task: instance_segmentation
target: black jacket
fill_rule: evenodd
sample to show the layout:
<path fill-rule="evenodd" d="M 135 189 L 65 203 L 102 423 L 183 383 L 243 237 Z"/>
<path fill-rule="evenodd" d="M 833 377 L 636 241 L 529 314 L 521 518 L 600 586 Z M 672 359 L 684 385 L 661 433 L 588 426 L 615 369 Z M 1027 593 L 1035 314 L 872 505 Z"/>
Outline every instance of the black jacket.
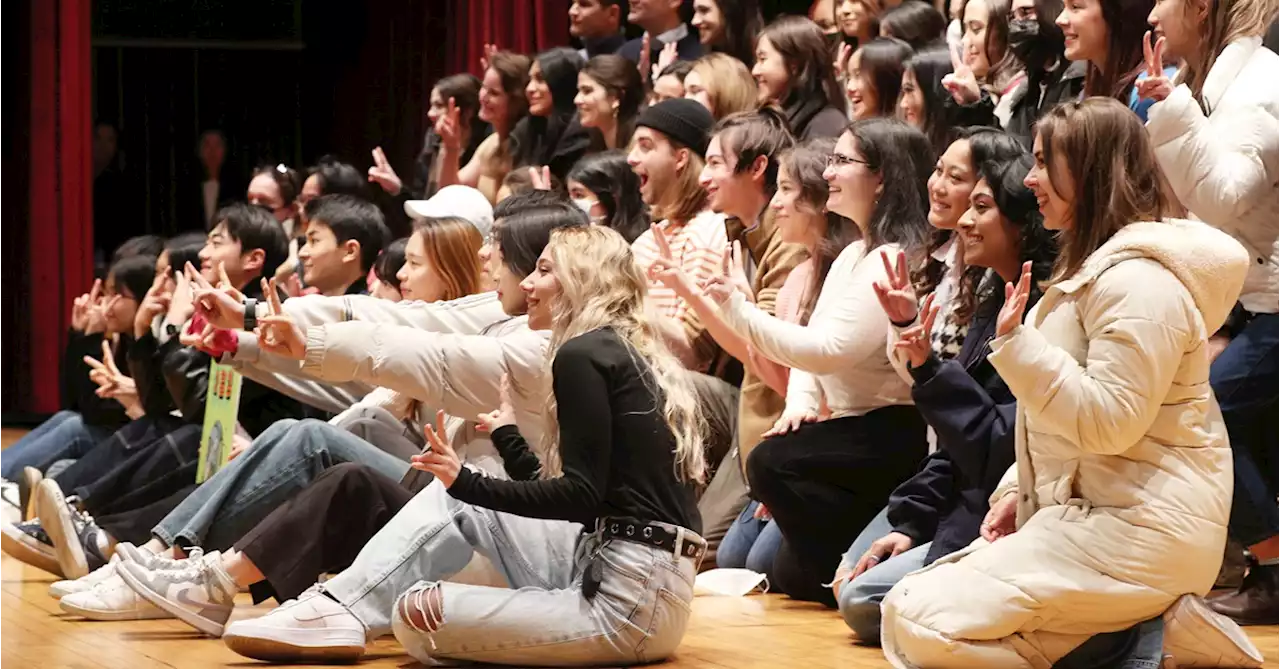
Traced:
<path fill-rule="evenodd" d="M 677 42 L 677 60 L 694 61 L 701 57 L 704 53 L 697 30 L 689 27 L 687 35 Z M 627 42 L 617 49 L 617 54 L 624 57 L 633 62 L 638 63 L 644 37 L 638 37 Z M 664 44 L 655 38 L 650 40 L 650 64 L 656 64 Z"/>
<path fill-rule="evenodd" d="M 186 423 L 203 424 L 209 378 L 211 356 L 193 348 L 182 345 L 176 335 L 155 348 L 154 358 L 161 371 L 164 383 L 172 402 L 181 412 Z M 238 421 L 250 435 L 255 437 L 276 421 L 288 418 L 302 418 L 306 416 L 301 403 L 248 379 L 242 381 Z M 244 291 L 247 297 L 263 298 L 260 287 L 253 281 Z"/>
<path fill-rule="evenodd" d="M 62 408 L 78 412 L 86 424 L 115 430 L 130 421 L 123 407 L 115 399 L 97 397 L 96 392 L 99 386 L 88 377 L 91 369 L 84 361 L 85 356 L 97 359 L 102 359 L 102 343 L 105 339 L 101 333 L 88 335 L 72 329 L 69 333 L 60 372 L 61 380 L 60 384 Z M 131 337 L 122 335 L 119 346 L 115 349 L 113 359 L 118 368 L 123 371 L 129 369 L 128 352 Z"/>
<path fill-rule="evenodd" d="M 987 358 L 1003 293 L 997 295 L 980 306 L 971 323 L 960 354 L 954 360 L 942 361 L 932 354 L 922 366 L 910 370 L 916 383 L 911 392 L 917 408 L 937 434 L 938 451 L 926 458 L 919 472 L 901 485 L 889 496 L 888 519 L 894 530 L 912 538 L 916 546 L 932 540 L 925 564 L 966 546 L 979 536 L 980 525 L 989 508 L 988 499 L 1015 460 L 1014 441 L 1016 401 Z"/>
<path fill-rule="evenodd" d="M 1085 61 L 1063 63 L 1034 81 L 1026 80 L 1008 94 L 1016 97 L 1011 107 L 1010 119 L 1005 130 L 1030 148 L 1034 138 L 1032 133 L 1034 125 L 1047 111 L 1060 103 L 1078 99 L 1083 89 L 1087 65 Z M 959 105 L 948 95 L 943 100 L 949 117 L 955 126 L 981 126 L 1000 127 L 994 113 L 995 104 L 990 95 L 984 91 L 977 102 L 967 105 Z"/>

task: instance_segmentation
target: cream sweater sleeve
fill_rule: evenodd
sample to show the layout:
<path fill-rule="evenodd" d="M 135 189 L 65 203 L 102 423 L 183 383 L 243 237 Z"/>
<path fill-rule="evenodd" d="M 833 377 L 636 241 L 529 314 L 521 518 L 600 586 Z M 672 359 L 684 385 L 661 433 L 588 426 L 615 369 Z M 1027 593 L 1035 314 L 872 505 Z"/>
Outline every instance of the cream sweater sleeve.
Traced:
<path fill-rule="evenodd" d="M 825 280 L 813 314 L 807 326 L 784 322 L 760 310 L 736 293 L 721 309 L 729 326 L 744 336 L 763 355 L 782 364 L 817 375 L 837 374 L 871 358 L 885 355 L 888 320 L 875 295 L 872 284 L 883 276 L 883 267 L 875 256 L 882 248 L 892 254 L 898 250 L 894 245 L 886 245 L 867 254 L 863 243 L 858 242 L 845 249 L 836 260 Z"/>

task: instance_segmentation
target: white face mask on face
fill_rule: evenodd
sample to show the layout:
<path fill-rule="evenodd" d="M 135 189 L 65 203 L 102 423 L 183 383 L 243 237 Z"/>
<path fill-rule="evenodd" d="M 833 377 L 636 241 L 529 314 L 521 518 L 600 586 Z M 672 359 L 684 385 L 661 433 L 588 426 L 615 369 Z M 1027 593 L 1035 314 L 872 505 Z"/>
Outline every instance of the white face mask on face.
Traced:
<path fill-rule="evenodd" d="M 759 586 L 764 593 L 768 591 L 767 577 L 763 574 L 746 569 L 726 568 L 707 570 L 697 575 L 695 581 L 694 592 L 695 596 L 706 595 L 718 596 L 741 597 L 751 593 Z"/>

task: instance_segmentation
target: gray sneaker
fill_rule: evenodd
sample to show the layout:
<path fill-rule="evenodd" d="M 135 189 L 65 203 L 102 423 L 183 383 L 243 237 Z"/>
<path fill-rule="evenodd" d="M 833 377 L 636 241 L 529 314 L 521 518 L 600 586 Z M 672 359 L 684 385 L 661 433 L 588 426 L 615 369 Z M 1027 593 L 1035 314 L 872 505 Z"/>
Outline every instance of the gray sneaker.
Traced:
<path fill-rule="evenodd" d="M 101 531 L 96 525 L 90 515 L 77 508 L 71 499 L 66 499 L 56 481 L 46 478 L 36 488 L 37 507 L 43 524 L 53 544 L 62 572 L 67 579 L 78 579 L 105 565 L 108 559 L 98 548 L 98 536 Z"/>
<path fill-rule="evenodd" d="M 220 566 L 220 554 L 216 551 L 195 560 L 189 560 L 182 568 L 151 571 L 136 563 L 122 562 L 117 565 L 117 572 L 129 586 L 142 597 L 156 606 L 171 613 L 182 621 L 211 636 L 220 638 L 234 608 L 234 599 L 239 588 Z"/>
<path fill-rule="evenodd" d="M 155 571 L 173 569 L 180 569 L 201 558 L 204 554 L 203 549 L 199 547 L 191 548 L 187 558 L 177 559 L 163 557 L 128 542 L 121 542 L 116 545 L 114 553 L 120 557 L 121 561 L 139 564 L 149 571 Z"/>
<path fill-rule="evenodd" d="M 62 573 L 54 547 L 47 533 L 38 519 L 24 522 L 7 524 L 0 531 L 0 550 L 20 561 L 61 577 Z"/>

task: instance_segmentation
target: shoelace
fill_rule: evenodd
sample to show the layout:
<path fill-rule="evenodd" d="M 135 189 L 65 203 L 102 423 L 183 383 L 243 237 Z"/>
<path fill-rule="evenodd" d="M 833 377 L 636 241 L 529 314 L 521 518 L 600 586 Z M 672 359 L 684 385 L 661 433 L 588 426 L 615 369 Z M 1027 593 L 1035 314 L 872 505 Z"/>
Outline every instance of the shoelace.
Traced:
<path fill-rule="evenodd" d="M 20 499 L 15 499 L 11 496 L 19 493 L 19 489 L 16 482 L 6 482 L 0 486 L 0 499 L 16 508 L 21 509 Z"/>
<path fill-rule="evenodd" d="M 321 591 L 322 587 L 322 583 L 315 583 L 307 589 L 296 598 L 289 599 L 281 603 L 277 610 L 282 610 L 288 607 L 292 606 L 305 599 L 309 599 L 311 595 L 324 597 L 325 596 Z"/>

